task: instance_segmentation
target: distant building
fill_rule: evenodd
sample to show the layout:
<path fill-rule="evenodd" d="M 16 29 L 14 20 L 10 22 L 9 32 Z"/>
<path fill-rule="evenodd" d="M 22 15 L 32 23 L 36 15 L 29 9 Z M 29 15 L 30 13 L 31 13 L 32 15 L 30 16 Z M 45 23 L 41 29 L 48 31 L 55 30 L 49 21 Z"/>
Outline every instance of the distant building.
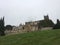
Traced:
<path fill-rule="evenodd" d="M 40 20 L 38 24 L 38 28 L 42 28 L 49 27 L 53 27 L 54 25 L 53 21 L 49 19 L 49 18 L 48 14 L 47 16 L 44 16 L 44 20 Z"/>
<path fill-rule="evenodd" d="M 49 16 L 47 15 L 47 16 L 44 16 L 44 19 L 43 20 L 39 20 L 39 21 L 27 22 L 25 23 L 25 26 L 27 26 L 27 27 L 24 28 L 25 29 L 25 28 L 28 28 L 28 30 L 30 30 L 30 31 L 41 30 L 41 29 L 52 29 L 53 26 L 54 26 L 54 24 L 53 21 L 49 19 Z M 28 26 L 28 25 L 30 25 Z M 28 28 L 28 27 L 30 27 Z M 30 29 L 29 29 L 30 28 Z"/>
<path fill-rule="evenodd" d="M 48 29 L 49 30 L 50 28 L 51 30 L 54 25 L 53 21 L 49 19 L 49 18 L 48 14 L 46 17 L 45 15 L 43 20 L 33 21 L 27 22 L 26 21 L 24 25 L 20 24 L 21 25 L 17 27 L 13 27 L 12 31 L 10 32 L 15 33 L 22 33 L 34 31 L 43 30 L 47 30 Z"/>
<path fill-rule="evenodd" d="M 47 15 L 48 16 L 44 16 L 44 20 L 49 20 L 49 16 Z"/>

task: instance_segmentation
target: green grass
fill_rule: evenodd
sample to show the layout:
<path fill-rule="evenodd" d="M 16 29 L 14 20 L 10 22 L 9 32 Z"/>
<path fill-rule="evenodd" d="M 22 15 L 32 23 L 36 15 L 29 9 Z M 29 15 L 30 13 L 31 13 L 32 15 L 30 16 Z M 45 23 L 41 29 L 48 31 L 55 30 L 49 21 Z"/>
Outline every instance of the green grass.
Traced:
<path fill-rule="evenodd" d="M 38 31 L 32 32 L 21 34 L 9 35 L 0 37 L 0 45 L 60 45 L 60 30 L 47 30 L 45 31 Z"/>

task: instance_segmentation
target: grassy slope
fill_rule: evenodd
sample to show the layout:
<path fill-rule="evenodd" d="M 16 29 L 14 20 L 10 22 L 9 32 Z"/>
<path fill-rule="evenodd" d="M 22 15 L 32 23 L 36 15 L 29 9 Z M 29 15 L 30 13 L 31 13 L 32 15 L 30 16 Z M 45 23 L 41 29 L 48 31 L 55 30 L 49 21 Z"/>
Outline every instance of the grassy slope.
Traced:
<path fill-rule="evenodd" d="M 60 45 L 60 30 L 48 30 L 50 31 L 46 30 L 48 31 L 37 31 L 23 34 L 18 34 L 6 36 L 0 37 L 0 45 Z"/>

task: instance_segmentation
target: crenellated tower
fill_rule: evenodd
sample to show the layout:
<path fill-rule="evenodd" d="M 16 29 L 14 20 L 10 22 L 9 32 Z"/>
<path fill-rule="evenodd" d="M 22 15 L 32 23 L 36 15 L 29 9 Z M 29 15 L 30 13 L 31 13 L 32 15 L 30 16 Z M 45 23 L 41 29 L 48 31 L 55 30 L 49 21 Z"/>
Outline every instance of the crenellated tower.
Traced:
<path fill-rule="evenodd" d="M 49 20 L 49 16 L 47 15 L 48 16 L 44 16 L 44 20 Z"/>

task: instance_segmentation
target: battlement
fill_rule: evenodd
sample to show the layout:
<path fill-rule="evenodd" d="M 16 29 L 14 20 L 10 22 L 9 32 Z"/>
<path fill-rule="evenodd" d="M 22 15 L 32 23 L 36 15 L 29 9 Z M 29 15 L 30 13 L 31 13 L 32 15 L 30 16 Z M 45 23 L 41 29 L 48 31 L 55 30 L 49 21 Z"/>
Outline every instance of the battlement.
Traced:
<path fill-rule="evenodd" d="M 49 16 L 47 15 L 48 16 L 44 16 L 44 20 L 49 20 Z"/>

